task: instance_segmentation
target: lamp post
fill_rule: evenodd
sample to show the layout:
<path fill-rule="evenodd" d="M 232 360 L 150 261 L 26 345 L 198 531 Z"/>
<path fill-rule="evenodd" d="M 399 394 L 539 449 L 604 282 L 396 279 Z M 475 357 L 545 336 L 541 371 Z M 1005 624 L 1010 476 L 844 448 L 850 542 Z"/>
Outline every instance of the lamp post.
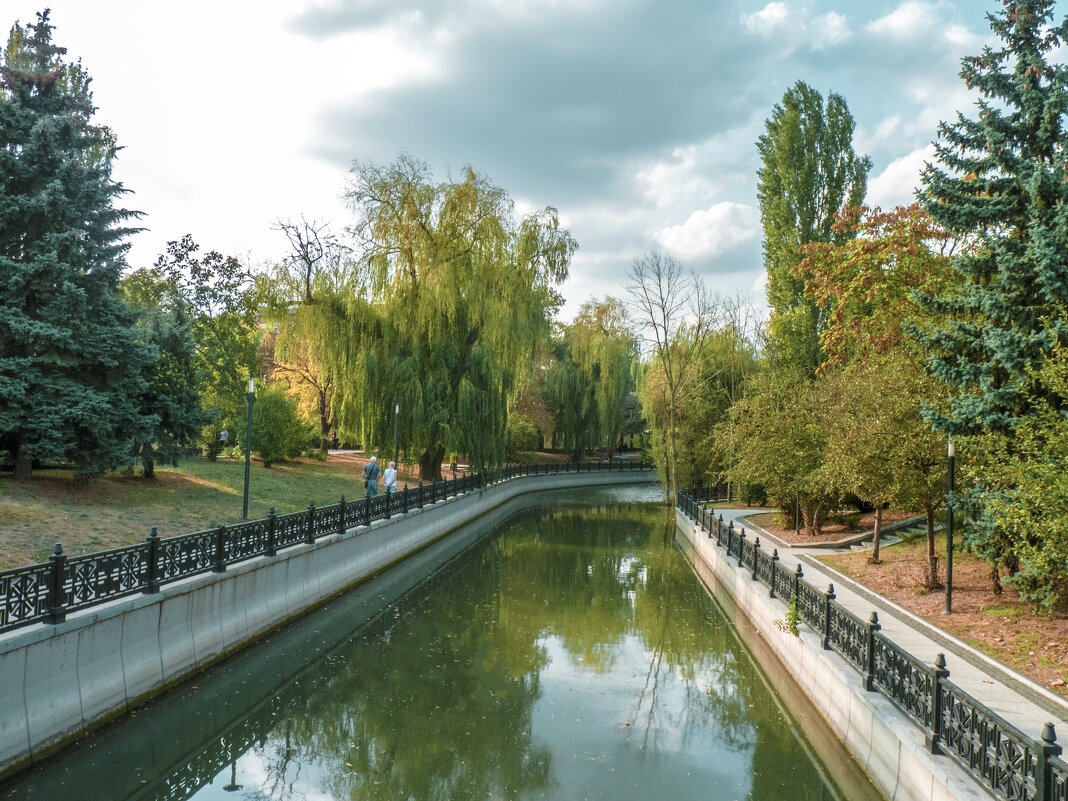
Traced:
<path fill-rule="evenodd" d="M 946 513 L 946 564 L 945 603 L 944 614 L 952 614 L 952 582 L 953 560 L 953 514 L 952 497 L 954 490 L 954 461 L 955 451 L 951 436 L 948 442 L 947 452 L 948 462 Z"/>
<path fill-rule="evenodd" d="M 395 465 L 399 464 L 399 402 L 395 406 L 395 434 L 394 463 Z"/>
<path fill-rule="evenodd" d="M 249 384 L 249 390 L 246 395 L 247 405 L 247 420 L 245 446 L 245 464 L 242 520 L 248 521 L 248 504 L 250 473 L 250 464 L 252 421 L 252 411 L 255 398 L 254 393 L 254 378 L 250 375 Z"/>

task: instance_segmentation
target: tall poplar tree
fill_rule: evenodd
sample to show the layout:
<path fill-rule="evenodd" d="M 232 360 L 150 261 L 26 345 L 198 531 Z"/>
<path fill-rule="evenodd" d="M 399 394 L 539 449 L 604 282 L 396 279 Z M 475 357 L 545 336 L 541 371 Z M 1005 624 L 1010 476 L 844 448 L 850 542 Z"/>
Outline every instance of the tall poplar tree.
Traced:
<path fill-rule="evenodd" d="M 78 480 L 85 480 L 131 460 L 130 441 L 151 426 L 152 420 L 141 413 L 139 399 L 147 384 L 142 375 L 155 358 L 152 346 L 137 341 L 132 316 L 117 291 L 130 229 L 123 226 L 136 215 L 115 205 L 125 190 L 110 175 L 117 148 L 112 131 L 93 123 L 94 111 L 89 76 L 80 64 L 64 61 L 65 49 L 54 44 L 47 10 L 33 24 L 13 26 L 0 65 L 0 438 L 14 455 L 17 479 L 29 479 L 33 461 L 74 461 Z"/>
<path fill-rule="evenodd" d="M 804 295 L 804 280 L 794 272 L 801 261 L 800 247 L 816 242 L 841 243 L 844 235 L 833 230 L 834 219 L 844 205 L 858 206 L 863 202 L 872 161 L 866 156 L 858 156 L 853 147 L 854 120 L 843 97 L 831 91 L 825 104 L 820 93 L 799 80 L 774 108 L 757 143 L 762 162 L 758 175 L 758 197 L 764 234 L 763 245 L 768 301 L 772 311 L 769 327 L 771 353 L 778 364 L 798 366 L 811 376 L 822 362 L 819 338 L 827 313 Z"/>

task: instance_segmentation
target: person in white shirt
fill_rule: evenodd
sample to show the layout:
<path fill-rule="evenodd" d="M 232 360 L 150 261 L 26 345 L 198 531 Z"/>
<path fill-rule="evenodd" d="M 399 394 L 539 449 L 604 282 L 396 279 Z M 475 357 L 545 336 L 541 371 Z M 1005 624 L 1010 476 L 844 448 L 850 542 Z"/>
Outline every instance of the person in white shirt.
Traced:
<path fill-rule="evenodd" d="M 391 461 L 383 474 L 384 483 L 387 494 L 395 492 L 396 488 L 397 476 L 396 463 Z"/>

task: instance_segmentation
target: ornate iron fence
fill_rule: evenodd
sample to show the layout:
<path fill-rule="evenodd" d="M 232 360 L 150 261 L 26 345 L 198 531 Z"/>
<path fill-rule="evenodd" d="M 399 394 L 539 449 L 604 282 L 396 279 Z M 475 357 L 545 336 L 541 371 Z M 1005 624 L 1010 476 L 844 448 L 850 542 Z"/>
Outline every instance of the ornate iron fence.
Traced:
<path fill-rule="evenodd" d="M 510 464 L 488 475 L 472 474 L 351 502 L 342 497 L 337 504 L 318 508 L 313 502 L 304 510 L 277 516 L 272 508 L 267 518 L 164 538 L 158 537 L 155 528 L 143 543 L 68 558 L 59 543 L 49 562 L 0 572 L 0 632 L 35 623 L 61 623 L 69 613 L 133 594 L 157 592 L 161 585 L 207 572 L 225 572 L 228 566 L 259 556 L 274 556 L 277 551 L 384 519 L 484 487 L 487 483 L 526 476 L 566 472 L 637 471 L 650 469 L 644 462 L 618 461 L 607 463 Z"/>
<path fill-rule="evenodd" d="M 822 648 L 836 651 L 864 676 L 866 690 L 884 695 L 924 730 L 930 752 L 951 757 L 997 798 L 1007 801 L 1068 801 L 1068 764 L 1062 759 L 1053 724 L 1047 722 L 1038 739 L 1031 738 L 949 681 L 944 656 L 940 653 L 932 666 L 921 661 L 882 635 L 875 611 L 867 623 L 836 601 L 833 585 L 824 593 L 805 581 L 800 563 L 794 572 L 782 567 L 775 552 L 770 556 L 730 524 L 714 516 L 689 492 L 679 492 L 678 507 L 722 547 L 769 590 L 769 595 L 788 602 L 793 598 L 800 618 L 821 635 Z"/>

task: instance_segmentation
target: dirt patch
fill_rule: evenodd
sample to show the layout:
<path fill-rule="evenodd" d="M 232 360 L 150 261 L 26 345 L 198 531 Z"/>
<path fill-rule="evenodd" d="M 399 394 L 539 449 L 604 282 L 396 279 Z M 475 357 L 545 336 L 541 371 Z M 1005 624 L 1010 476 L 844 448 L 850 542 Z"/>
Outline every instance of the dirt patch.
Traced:
<path fill-rule="evenodd" d="M 829 543 L 848 538 L 874 529 L 875 517 L 874 513 L 845 515 L 836 515 L 825 523 L 820 534 L 812 536 L 806 534 L 804 528 L 798 536 L 792 527 L 785 527 L 785 519 L 778 511 L 754 515 L 749 518 L 754 523 L 778 538 L 795 545 L 805 545 Z M 882 521 L 883 528 L 917 515 L 913 512 L 884 511 Z"/>
<path fill-rule="evenodd" d="M 1005 587 L 1000 598 L 993 593 L 989 565 L 967 553 L 954 553 L 952 615 L 943 614 L 945 601 L 944 588 L 929 590 L 923 587 L 924 541 L 890 546 L 883 550 L 880 564 L 868 563 L 869 553 L 861 552 L 820 557 L 822 561 L 848 575 L 871 590 L 889 599 L 1059 694 L 1068 698 L 1068 615 L 1060 612 L 1040 615 L 1031 604 L 1021 601 L 1014 588 Z M 941 559 L 945 550 L 944 539 L 938 548 L 940 579 L 944 580 L 944 566 Z"/>

